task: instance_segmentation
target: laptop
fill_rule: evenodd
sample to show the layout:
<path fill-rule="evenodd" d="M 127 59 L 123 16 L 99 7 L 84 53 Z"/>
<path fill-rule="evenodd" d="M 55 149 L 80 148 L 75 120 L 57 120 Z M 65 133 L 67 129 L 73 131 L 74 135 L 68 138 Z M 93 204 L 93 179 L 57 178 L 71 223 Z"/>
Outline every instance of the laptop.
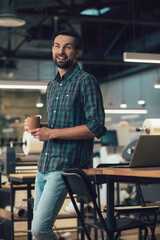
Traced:
<path fill-rule="evenodd" d="M 160 135 L 140 135 L 139 139 L 138 140 L 133 154 L 130 162 L 128 165 L 124 165 L 120 166 L 120 165 L 114 167 L 127 167 L 131 168 L 140 167 L 160 167 Z"/>

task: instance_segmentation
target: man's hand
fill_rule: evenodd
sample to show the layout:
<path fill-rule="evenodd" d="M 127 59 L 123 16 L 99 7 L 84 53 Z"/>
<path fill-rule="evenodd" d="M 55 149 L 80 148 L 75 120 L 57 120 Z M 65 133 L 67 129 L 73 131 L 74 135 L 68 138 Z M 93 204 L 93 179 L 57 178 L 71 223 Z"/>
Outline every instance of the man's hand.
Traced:
<path fill-rule="evenodd" d="M 53 135 L 53 129 L 50 129 L 46 127 L 41 127 L 43 128 L 38 128 L 30 130 L 28 130 L 29 134 L 30 132 L 31 134 L 34 138 L 36 138 L 40 141 L 47 141 L 54 138 Z"/>
<path fill-rule="evenodd" d="M 28 132 L 29 131 L 28 120 L 29 119 L 25 119 L 24 124 L 24 130 Z"/>

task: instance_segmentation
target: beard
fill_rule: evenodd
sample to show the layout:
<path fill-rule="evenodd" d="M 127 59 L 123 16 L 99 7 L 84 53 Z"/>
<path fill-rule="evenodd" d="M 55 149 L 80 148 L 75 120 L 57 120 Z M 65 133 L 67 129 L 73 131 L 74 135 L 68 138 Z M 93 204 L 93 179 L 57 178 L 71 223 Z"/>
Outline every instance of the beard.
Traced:
<path fill-rule="evenodd" d="M 57 67 L 63 69 L 67 69 L 69 68 L 73 65 L 74 61 L 74 57 L 73 59 L 69 59 L 65 61 L 57 61 L 57 55 L 54 59 L 53 57 L 53 60 Z"/>

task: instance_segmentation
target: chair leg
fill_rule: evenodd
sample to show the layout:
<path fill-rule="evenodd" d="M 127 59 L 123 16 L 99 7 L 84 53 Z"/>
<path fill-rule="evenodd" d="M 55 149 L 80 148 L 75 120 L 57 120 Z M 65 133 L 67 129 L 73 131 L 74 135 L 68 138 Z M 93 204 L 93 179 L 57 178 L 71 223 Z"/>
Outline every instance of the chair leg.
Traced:
<path fill-rule="evenodd" d="M 99 209 L 101 207 L 100 196 L 100 187 L 97 183 L 97 191 L 98 203 Z M 102 230 L 101 233 L 101 240 L 104 240 L 104 235 Z"/>
<path fill-rule="evenodd" d="M 157 215 L 155 212 L 154 221 L 154 226 L 150 228 L 151 230 L 151 240 L 156 240 L 155 233 L 156 224 L 157 220 Z"/>
<path fill-rule="evenodd" d="M 155 225 L 151 230 L 151 240 L 156 240 L 155 233 Z"/>
<path fill-rule="evenodd" d="M 143 234 L 142 233 L 142 229 L 139 229 L 138 231 L 139 233 L 138 240 L 142 240 Z"/>
<path fill-rule="evenodd" d="M 81 215 L 78 209 L 77 205 L 73 196 L 71 194 L 70 197 L 74 207 L 79 219 L 84 232 L 85 233 L 88 240 L 92 240 L 90 236 L 89 232 L 86 227 L 84 222 L 83 219 L 85 217 L 81 216 L 82 213 L 82 215 L 84 214 L 84 210 L 83 208 L 84 204 L 82 199 L 80 200 L 81 210 Z M 84 239 L 83 233 L 82 231 L 81 238 L 82 239 Z"/>
<path fill-rule="evenodd" d="M 120 237 L 121 236 L 121 232 L 117 232 L 116 235 L 115 235 L 113 240 L 115 240 L 119 239 L 120 240 L 119 236 Z"/>
<path fill-rule="evenodd" d="M 155 212 L 154 217 L 154 221 L 153 222 L 154 226 L 152 227 L 150 227 L 151 233 L 151 240 L 156 240 L 155 234 L 155 230 L 157 218 L 157 214 Z M 141 205 L 145 206 L 145 202 L 141 188 L 139 184 L 136 184 L 137 191 L 139 195 L 139 201 L 143 204 Z M 147 215 L 146 213 L 146 217 L 149 222 L 150 220 L 148 213 Z"/>
<path fill-rule="evenodd" d="M 143 240 L 146 240 L 148 236 L 148 229 L 146 228 L 145 227 L 144 232 Z"/>

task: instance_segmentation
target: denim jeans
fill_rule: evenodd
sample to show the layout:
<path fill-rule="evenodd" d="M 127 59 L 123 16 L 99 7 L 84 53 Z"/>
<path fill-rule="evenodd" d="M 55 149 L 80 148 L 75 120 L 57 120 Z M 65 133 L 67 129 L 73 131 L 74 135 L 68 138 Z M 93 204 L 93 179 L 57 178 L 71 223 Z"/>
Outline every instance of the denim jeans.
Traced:
<path fill-rule="evenodd" d="M 57 240 L 57 238 L 52 229 L 57 216 L 60 209 L 63 204 L 64 201 L 67 194 L 67 191 L 65 185 L 61 176 L 61 171 L 54 171 L 56 172 L 52 172 L 45 174 L 38 172 L 37 173 L 35 184 L 34 205 L 33 217 L 32 226 L 32 231 L 33 239 L 40 240 Z"/>

